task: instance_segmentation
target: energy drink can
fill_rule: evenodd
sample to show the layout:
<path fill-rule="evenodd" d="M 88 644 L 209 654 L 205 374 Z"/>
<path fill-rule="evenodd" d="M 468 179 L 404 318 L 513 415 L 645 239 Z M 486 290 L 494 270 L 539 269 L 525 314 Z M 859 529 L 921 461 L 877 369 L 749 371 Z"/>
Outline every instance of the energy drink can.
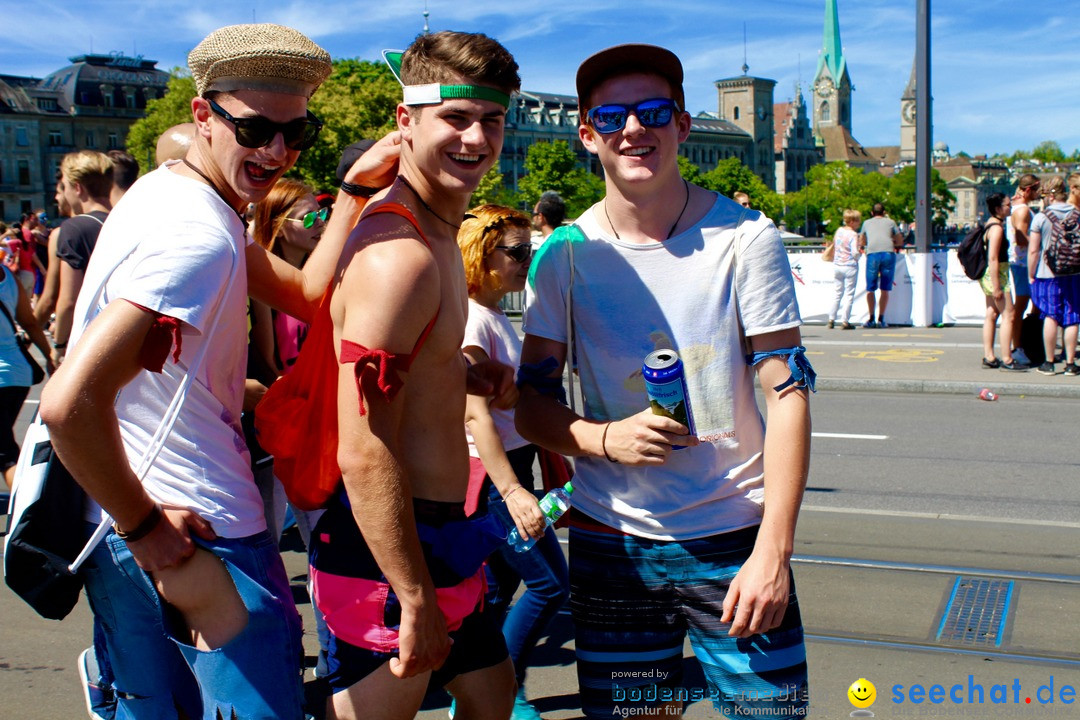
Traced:
<path fill-rule="evenodd" d="M 645 359 L 642 370 L 651 407 L 654 414 L 666 416 L 686 426 L 692 436 L 696 434 L 688 391 L 685 380 L 684 365 L 675 350 L 664 349 L 652 352 Z M 681 449 L 685 446 L 673 446 L 674 449 Z"/>

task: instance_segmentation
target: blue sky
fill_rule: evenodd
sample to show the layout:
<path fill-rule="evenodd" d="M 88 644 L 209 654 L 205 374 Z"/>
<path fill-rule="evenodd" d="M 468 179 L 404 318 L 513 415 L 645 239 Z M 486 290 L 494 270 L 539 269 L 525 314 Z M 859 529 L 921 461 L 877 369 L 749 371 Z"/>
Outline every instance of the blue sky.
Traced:
<path fill-rule="evenodd" d="M 500 39 L 517 57 L 526 90 L 573 94 L 576 66 L 591 52 L 619 42 L 651 42 L 674 49 L 685 65 L 688 110 L 717 110 L 715 80 L 741 74 L 744 53 L 743 28 L 746 24 L 746 56 L 752 75 L 777 80 L 775 101 L 790 100 L 800 79 L 806 89 L 814 75 L 822 36 L 825 0 L 577 0 L 429 0 L 430 28 L 481 31 Z M 938 0 L 932 5 L 934 140 L 973 154 L 1030 149 L 1043 140 L 1056 140 L 1069 153 L 1080 146 L 1077 90 L 1080 86 L 1080 5 L 1069 0 L 1042 6 L 1003 0 Z M 52 1 L 0 0 L 0 14 L 7 29 L 0 47 L 0 73 L 41 77 L 66 65 L 68 57 L 85 52 L 141 54 L 166 69 L 186 63 L 186 53 L 213 28 L 240 22 L 277 22 L 301 29 L 335 56 L 375 59 L 383 48 L 404 48 L 422 28 L 424 0 L 214 1 L 114 0 Z M 915 44 L 915 0 L 838 0 L 843 45 L 854 87 L 853 135 L 865 145 L 899 144 L 899 99 L 909 77 Z"/>

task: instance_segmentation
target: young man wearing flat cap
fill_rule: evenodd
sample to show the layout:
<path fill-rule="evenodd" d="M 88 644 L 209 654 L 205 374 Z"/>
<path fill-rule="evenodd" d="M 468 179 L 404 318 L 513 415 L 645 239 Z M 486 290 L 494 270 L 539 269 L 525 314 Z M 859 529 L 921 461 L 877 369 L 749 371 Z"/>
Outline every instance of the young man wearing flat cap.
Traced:
<path fill-rule="evenodd" d="M 303 718 L 300 622 L 276 545 L 268 533 L 240 427 L 247 347 L 246 301 L 249 294 L 293 316 L 309 319 L 329 283 L 345 239 L 365 201 L 342 194 L 324 237 L 301 273 L 248 239 L 240 214 L 249 203 L 258 202 L 316 139 L 321 123 L 306 110 L 309 97 L 332 70 L 328 54 L 299 32 L 273 24 L 227 26 L 210 34 L 190 53 L 189 64 L 199 92 L 191 105 L 197 133 L 184 160 L 169 162 L 135 183 L 103 228 L 79 298 L 67 360 L 42 394 L 41 411 L 60 458 L 93 500 L 86 519 L 96 525 L 107 512 L 115 524 L 84 567 L 92 610 L 104 627 L 122 716 L 136 718 Z M 132 468 L 138 464 L 194 358 L 205 350 L 174 426 L 141 483 Z M 352 168 L 349 180 L 374 187 L 389 181 L 397 155 L 396 138 L 389 136 Z"/>
<path fill-rule="evenodd" d="M 612 47 L 585 60 L 577 72 L 582 144 L 599 158 L 605 171 L 607 197 L 550 237 L 532 266 L 516 415 L 518 429 L 527 439 L 577 459 L 570 527 L 571 604 L 583 711 L 588 717 L 609 718 L 614 714 L 678 714 L 685 700 L 712 699 L 721 714 L 804 715 L 807 681 L 803 634 L 789 568 L 795 525 L 808 471 L 810 428 L 808 397 L 814 378 L 800 345 L 800 319 L 787 260 L 776 227 L 761 214 L 681 179 L 677 164 L 678 147 L 690 133 L 691 118 L 684 109 L 682 64 L 672 52 L 649 44 Z M 657 349 L 675 351 L 682 360 L 692 428 L 652 411 L 643 376 L 643 360 Z M 583 417 L 556 400 L 571 340 L 584 402 Z M 680 689 L 683 642 L 688 633 L 709 687 Z M 766 397 L 767 426 L 754 401 L 754 370 Z"/>
<path fill-rule="evenodd" d="M 488 364 L 468 368 L 461 350 L 467 311 L 467 287 L 456 237 L 473 190 L 501 153 L 507 106 L 520 83 L 514 58 L 497 42 L 481 34 L 442 32 L 418 37 L 404 54 L 386 52 L 387 60 L 404 87 L 396 115 L 401 137 L 400 174 L 386 194 L 376 198 L 351 236 L 340 265 L 340 280 L 330 306 L 339 365 L 339 462 L 344 485 L 314 529 L 310 556 L 315 599 L 331 630 L 327 679 L 331 687 L 330 712 L 336 718 L 413 718 L 429 686 L 443 686 L 455 697 L 458 718 L 504 720 L 510 716 L 514 693 L 514 675 L 500 627 L 483 609 L 483 561 L 507 534 L 486 515 L 466 519 L 464 507 L 470 465 L 463 427 L 468 376 L 489 381 L 471 384 L 469 391 L 484 390 L 502 407 L 516 398 L 511 367 Z"/>

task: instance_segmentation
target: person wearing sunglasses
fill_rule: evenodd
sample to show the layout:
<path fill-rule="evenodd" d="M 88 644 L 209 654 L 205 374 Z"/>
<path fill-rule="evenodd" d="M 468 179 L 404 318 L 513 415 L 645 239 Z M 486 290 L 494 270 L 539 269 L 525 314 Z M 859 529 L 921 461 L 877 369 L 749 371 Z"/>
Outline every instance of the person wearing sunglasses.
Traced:
<path fill-rule="evenodd" d="M 368 198 L 342 193 L 320 243 L 300 270 L 249 239 L 241 215 L 249 204 L 260 202 L 318 136 L 318 123 L 307 110 L 308 100 L 332 69 L 328 53 L 298 31 L 276 24 L 226 26 L 207 35 L 187 58 L 198 95 L 191 101 L 194 141 L 182 160 L 168 162 L 135 183 L 105 224 L 86 272 L 64 364 L 42 393 L 40 410 L 58 455 L 88 495 L 87 520 L 107 531 L 84 567 L 91 608 L 102 621 L 118 697 L 117 716 L 147 718 L 190 717 L 303 718 L 301 627 L 284 567 L 270 534 L 239 426 L 245 390 L 248 295 L 308 321 L 329 284 L 346 239 Z M 370 187 L 386 186 L 396 171 L 398 136 L 384 138 L 351 169 L 348 181 Z M 161 450 L 141 481 L 134 471 L 195 357 L 206 351 Z M 162 615 L 168 602 L 170 622 Z"/>
<path fill-rule="evenodd" d="M 569 523 L 571 609 L 575 626 L 580 696 L 586 717 L 680 714 L 681 702 L 662 690 L 680 686 L 686 636 L 703 667 L 711 698 L 722 716 L 757 714 L 789 718 L 804 716 L 807 696 L 807 672 L 802 628 L 790 570 L 794 530 L 808 471 L 810 432 L 808 397 L 815 380 L 798 332 L 801 322 L 788 261 L 777 228 L 761 214 L 681 179 L 677 162 L 679 146 L 689 136 L 691 119 L 684 109 L 682 64 L 668 49 L 642 44 L 611 47 L 584 60 L 577 73 L 581 142 L 604 166 L 606 196 L 569 226 L 558 229 L 539 250 L 530 273 L 519 381 L 521 395 L 514 416 L 522 437 L 560 454 L 575 456 L 574 501 Z M 654 351 L 667 349 L 680 355 L 695 429 L 653 412 L 642 373 L 643 360 Z M 558 401 L 570 341 L 585 407 L 579 415 Z M 755 404 L 755 370 L 764 395 L 767 425 Z"/>
<path fill-rule="evenodd" d="M 483 472 L 472 473 L 480 484 L 470 484 L 470 498 L 474 497 L 508 528 L 516 526 L 522 537 L 540 538 L 530 550 L 520 554 L 504 542 L 488 561 L 488 603 L 502 629 L 519 684 L 511 720 L 539 720 L 540 715 L 525 696 L 525 678 L 530 656 L 549 623 L 569 598 L 567 564 L 553 528 L 547 529 L 534 492 L 533 467 L 538 448 L 515 431 L 513 410 L 494 408 L 485 396 L 467 395 L 465 413 L 470 458 Z M 458 234 L 469 292 L 469 310 L 462 352 L 473 364 L 494 359 L 517 368 L 521 343 L 511 322 L 498 305 L 507 294 L 524 290 L 531 259 L 530 219 L 518 211 L 495 205 L 484 205 L 472 209 Z M 511 602 L 522 580 L 527 588 L 511 608 Z"/>

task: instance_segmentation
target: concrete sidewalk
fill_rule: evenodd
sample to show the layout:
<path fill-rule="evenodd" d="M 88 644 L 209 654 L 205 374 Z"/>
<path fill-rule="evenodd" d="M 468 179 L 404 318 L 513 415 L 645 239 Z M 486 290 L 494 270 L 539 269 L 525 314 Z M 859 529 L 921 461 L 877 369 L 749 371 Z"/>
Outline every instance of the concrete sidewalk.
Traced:
<path fill-rule="evenodd" d="M 881 329 L 830 330 L 823 325 L 804 325 L 802 332 L 809 359 L 818 373 L 818 390 L 831 390 L 976 394 L 985 387 L 1004 398 L 1024 396 L 1080 398 L 1080 377 L 1063 376 L 1063 362 L 1056 363 L 1057 376 L 1046 376 L 1035 371 L 1013 372 L 982 368 L 982 327 L 960 326 L 922 328 L 896 327 Z"/>

